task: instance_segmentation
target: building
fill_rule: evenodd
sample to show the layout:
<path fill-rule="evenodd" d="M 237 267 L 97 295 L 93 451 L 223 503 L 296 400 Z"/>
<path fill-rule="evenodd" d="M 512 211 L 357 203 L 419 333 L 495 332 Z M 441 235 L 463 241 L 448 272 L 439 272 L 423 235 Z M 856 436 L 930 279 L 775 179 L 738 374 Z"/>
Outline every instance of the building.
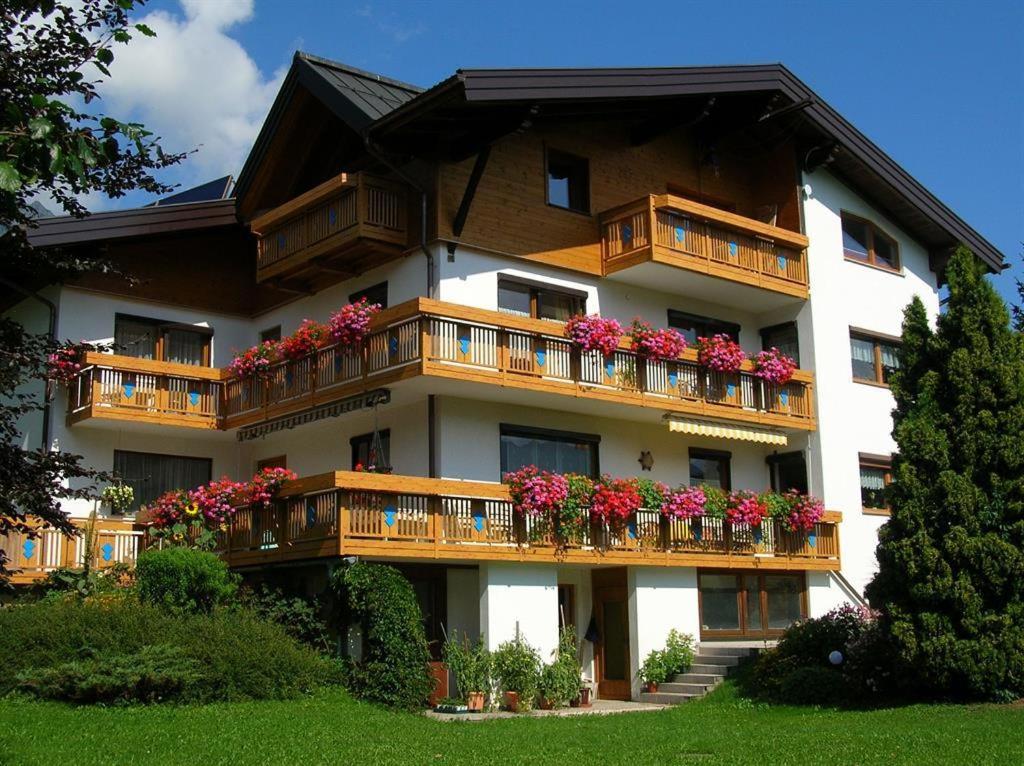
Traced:
<path fill-rule="evenodd" d="M 886 514 L 879 500 L 893 448 L 888 385 L 904 307 L 915 294 L 937 316 L 943 265 L 952 248 L 963 241 L 994 271 L 1003 263 L 999 252 L 781 65 L 663 69 L 463 70 L 427 90 L 298 53 L 230 198 L 175 203 L 76 219 L 46 219 L 32 235 L 36 246 L 101 250 L 142 278 L 134 287 L 96 276 L 65 286 L 32 286 L 55 305 L 59 338 L 117 343 L 116 354 L 91 354 L 79 379 L 55 397 L 49 424 L 26 423 L 25 442 L 54 444 L 121 474 L 144 503 L 165 490 L 221 477 L 246 478 L 261 466 L 285 465 L 301 476 L 274 510 L 238 512 L 223 553 L 241 572 L 282 572 L 312 594 L 323 588 L 328 569 L 347 555 L 399 564 L 417 587 L 433 641 L 452 630 L 483 635 L 492 647 L 519 631 L 547 658 L 556 646 L 560 620 L 577 625 L 600 697 L 633 697 L 641 660 L 675 628 L 704 640 L 772 638 L 792 621 L 858 599 L 873 570 L 876 533 Z M 511 509 L 501 476 L 527 463 L 559 471 L 649 477 L 672 485 L 704 483 L 735 489 L 800 489 L 822 498 L 829 511 L 810 536 L 709 526 L 702 536 L 645 512 L 616 533 L 593 529 L 581 544 L 562 547 L 531 536 Z M 691 348 L 674 362 L 641 361 L 625 346 L 606 359 L 572 349 L 560 324 L 577 312 L 675 327 L 690 340 L 722 332 L 751 354 L 775 346 L 797 359 L 800 369 L 784 387 L 763 385 L 748 366 L 734 376 L 707 373 Z M 361 356 L 327 347 L 302 361 L 276 364 L 267 380 L 238 380 L 226 368 L 236 351 L 292 333 L 305 318 L 320 320 L 361 295 L 383 305 Z M 15 561 L 34 573 L 74 556 L 71 543 L 47 536 Z M 100 538 L 105 561 L 131 557 L 139 531 L 114 519 Z M 9 301 L 9 313 L 41 332 L 49 320 L 43 301 Z M 352 471 L 376 452 L 393 474 Z"/>

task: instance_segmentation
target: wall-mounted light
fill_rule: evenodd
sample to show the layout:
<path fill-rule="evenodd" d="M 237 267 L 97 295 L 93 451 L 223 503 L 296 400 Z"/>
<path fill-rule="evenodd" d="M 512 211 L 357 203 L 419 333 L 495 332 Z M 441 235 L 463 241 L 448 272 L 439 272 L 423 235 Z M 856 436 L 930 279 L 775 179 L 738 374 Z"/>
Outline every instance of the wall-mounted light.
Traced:
<path fill-rule="evenodd" d="M 643 471 L 651 471 L 654 464 L 654 460 L 650 451 L 642 450 L 638 461 L 640 464 Z"/>

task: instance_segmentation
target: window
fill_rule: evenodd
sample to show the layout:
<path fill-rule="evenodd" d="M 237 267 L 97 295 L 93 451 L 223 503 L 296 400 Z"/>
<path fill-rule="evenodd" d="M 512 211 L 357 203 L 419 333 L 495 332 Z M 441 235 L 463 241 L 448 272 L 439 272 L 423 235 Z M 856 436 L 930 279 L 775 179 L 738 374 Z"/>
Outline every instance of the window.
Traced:
<path fill-rule="evenodd" d="M 560 628 L 570 626 L 575 627 L 576 623 L 575 614 L 575 586 L 570 584 L 560 584 L 557 586 L 558 594 L 558 623 Z"/>
<path fill-rule="evenodd" d="M 531 464 L 542 470 L 562 473 L 575 473 L 597 478 L 599 474 L 598 455 L 599 436 L 508 425 L 503 424 L 500 428 L 500 465 L 501 475 Z"/>
<path fill-rule="evenodd" d="M 371 454 L 373 450 L 373 432 L 356 436 L 350 439 L 351 451 L 351 467 L 354 471 L 359 464 L 365 468 L 371 466 L 384 467 L 390 467 L 390 429 L 379 430 L 381 455 Z"/>
<path fill-rule="evenodd" d="M 556 150 L 547 150 L 547 202 L 551 205 L 588 214 L 590 209 L 589 194 L 589 168 L 587 159 Z"/>
<path fill-rule="evenodd" d="M 852 331 L 850 336 L 852 369 L 854 381 L 887 385 L 893 372 L 899 369 L 899 339 L 869 335 L 865 333 Z"/>
<path fill-rule="evenodd" d="M 277 455 L 279 456 L 270 457 L 259 460 L 256 465 L 256 472 L 258 473 L 267 468 L 287 468 L 287 459 L 285 455 Z"/>
<path fill-rule="evenodd" d="M 701 571 L 699 575 L 699 599 L 702 637 L 736 638 L 745 637 L 769 638 L 778 636 L 789 626 L 806 616 L 805 583 L 804 575 L 780 573 L 766 574 Z"/>
<path fill-rule="evenodd" d="M 843 244 L 845 257 L 852 260 L 891 270 L 899 270 L 900 266 L 897 243 L 869 221 L 844 212 L 842 217 Z"/>
<path fill-rule="evenodd" d="M 892 481 L 891 457 L 887 456 L 870 455 L 861 453 L 860 458 L 860 475 L 862 506 L 865 511 L 885 515 L 889 514 L 889 507 L 885 497 L 885 489 Z"/>
<path fill-rule="evenodd" d="M 210 481 L 212 474 L 212 463 L 211 459 L 114 450 L 114 471 L 124 483 L 132 487 L 134 494 L 133 510 L 150 503 L 166 491 L 178 489 L 192 489 Z"/>
<path fill-rule="evenodd" d="M 499 311 L 520 316 L 560 321 L 566 321 L 574 315 L 586 313 L 586 299 L 583 295 L 542 285 L 535 285 L 510 279 L 500 278 L 498 284 L 498 305 Z"/>
<path fill-rule="evenodd" d="M 213 333 L 210 329 L 193 325 L 167 322 L 148 318 L 117 314 L 115 318 L 114 340 L 116 353 L 136 358 L 164 361 L 190 365 L 205 366 L 210 365 L 210 347 Z"/>
<path fill-rule="evenodd" d="M 717 334 L 724 334 L 728 336 L 734 341 L 738 342 L 739 338 L 740 326 L 737 324 L 675 310 L 668 310 L 668 326 L 677 330 L 684 336 L 689 344 L 694 345 L 698 337 L 710 337 Z"/>
<path fill-rule="evenodd" d="M 765 328 L 760 331 L 762 343 L 762 349 L 778 348 L 782 353 L 790 357 L 799 365 L 800 363 L 797 326 L 795 322 L 790 322 Z"/>
<path fill-rule="evenodd" d="M 349 302 L 354 303 L 365 296 L 370 304 L 379 304 L 382 309 L 388 308 L 388 284 L 386 281 L 353 293 L 349 295 Z"/>
<path fill-rule="evenodd" d="M 280 341 L 282 336 L 281 325 L 279 325 L 262 330 L 259 335 L 259 342 L 262 344 L 267 341 L 276 342 Z"/>
<path fill-rule="evenodd" d="M 722 451 L 691 448 L 689 452 L 689 484 L 694 485 L 704 484 L 726 490 L 731 490 L 731 476 L 730 467 L 731 453 Z"/>
<path fill-rule="evenodd" d="M 808 490 L 807 468 L 804 453 L 800 451 L 769 455 L 766 459 L 770 474 L 770 485 L 773 492 L 783 492 L 793 489 L 806 494 Z"/>

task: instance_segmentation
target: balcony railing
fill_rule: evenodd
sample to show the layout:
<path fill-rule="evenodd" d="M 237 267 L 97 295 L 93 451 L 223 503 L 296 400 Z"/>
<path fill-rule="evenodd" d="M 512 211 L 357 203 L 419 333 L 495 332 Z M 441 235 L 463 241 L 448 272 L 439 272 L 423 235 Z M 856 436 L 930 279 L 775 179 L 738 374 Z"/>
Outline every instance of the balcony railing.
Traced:
<path fill-rule="evenodd" d="M 737 374 L 712 373 L 699 366 L 692 348 L 676 361 L 646 361 L 629 350 L 626 343 L 608 359 L 596 352 L 582 353 L 563 336 L 562 324 L 420 298 L 388 310 L 376 319 L 364 354 L 346 354 L 332 345 L 303 360 L 276 364 L 266 379 L 227 380 L 225 412 L 229 428 L 297 411 L 417 374 L 646 407 L 770 426 L 812 430 L 815 426 L 811 373 L 800 369 L 785 386 L 768 385 L 754 375 L 749 363 Z"/>
<path fill-rule="evenodd" d="M 668 194 L 644 197 L 600 214 L 604 274 L 610 274 L 644 263 L 660 263 L 802 297 L 807 297 L 808 280 L 805 250 L 809 242 L 804 235 Z"/>
<path fill-rule="evenodd" d="M 12 579 L 13 584 L 25 584 L 46 576 L 48 572 L 61 567 L 78 568 L 84 566 L 86 555 L 85 536 L 68 537 L 53 529 L 40 529 L 34 538 L 26 533 L 12 532 L 5 536 L 0 534 L 0 548 L 9 558 L 7 565 L 14 573 Z M 118 563 L 133 563 L 142 548 L 144 533 L 142 527 L 128 520 L 100 518 L 95 522 L 91 563 L 96 568 L 106 568 Z M 89 522 L 85 519 L 76 519 L 72 522 L 81 532 Z"/>
<path fill-rule="evenodd" d="M 233 567 L 326 556 L 352 555 L 425 559 L 600 563 L 614 564 L 834 570 L 839 568 L 838 513 L 828 512 L 809 534 L 789 532 L 778 522 L 766 522 L 758 530 L 746 525 L 731 526 L 720 520 L 689 521 L 667 520 L 656 510 L 641 510 L 621 530 L 595 523 L 572 537 L 546 532 L 514 513 L 504 485 L 341 471 L 301 479 L 286 487 L 274 508 L 240 508 L 220 544 L 221 553 Z"/>
<path fill-rule="evenodd" d="M 219 369 L 92 352 L 86 352 L 82 371 L 69 386 L 68 417 L 72 423 L 88 418 L 102 418 L 211 429 L 220 427 L 222 391 L 222 373 Z"/>
<path fill-rule="evenodd" d="M 384 249 L 398 255 L 407 244 L 407 205 L 405 187 L 398 183 L 366 173 L 341 175 L 252 221 L 251 226 L 258 239 L 257 262 L 257 280 L 288 275 L 303 269 L 315 268 L 314 262 L 325 262 L 348 253 L 348 262 Z"/>

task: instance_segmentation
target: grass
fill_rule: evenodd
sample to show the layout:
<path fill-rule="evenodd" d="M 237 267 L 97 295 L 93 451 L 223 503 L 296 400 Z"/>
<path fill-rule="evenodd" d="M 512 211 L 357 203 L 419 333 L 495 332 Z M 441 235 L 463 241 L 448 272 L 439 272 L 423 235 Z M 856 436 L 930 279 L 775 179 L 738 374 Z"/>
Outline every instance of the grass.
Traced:
<path fill-rule="evenodd" d="M 433 721 L 421 716 L 386 711 L 351 699 L 338 689 L 295 701 L 120 708 L 77 707 L 15 699 L 0 700 L 0 765 L 113 764 L 211 764 L 322 763 L 424 764 L 553 763 L 578 764 L 868 764 L 1003 764 L 1024 762 L 1024 707 L 1017 705 L 923 705 L 871 711 L 838 711 L 754 704 L 740 697 L 730 681 L 705 700 L 660 712 L 565 718 L 525 718 L 474 723 Z"/>

